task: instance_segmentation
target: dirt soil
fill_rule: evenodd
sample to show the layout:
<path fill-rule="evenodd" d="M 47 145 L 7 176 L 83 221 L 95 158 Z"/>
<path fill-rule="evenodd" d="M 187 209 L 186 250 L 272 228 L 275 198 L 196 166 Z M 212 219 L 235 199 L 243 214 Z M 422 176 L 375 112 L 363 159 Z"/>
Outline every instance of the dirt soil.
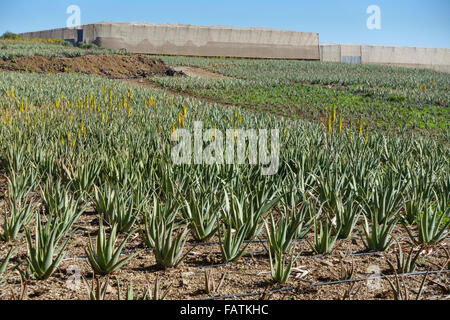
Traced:
<path fill-rule="evenodd" d="M 115 79 L 124 79 L 143 78 L 156 75 L 167 76 L 181 76 L 185 73 L 173 69 L 160 60 L 154 59 L 147 55 L 113 55 L 85 55 L 80 57 L 70 58 L 63 57 L 57 58 L 50 58 L 38 56 L 30 57 L 21 57 L 17 58 L 13 61 L 6 61 L 0 60 L 0 71 L 13 71 L 26 72 L 49 73 L 72 73 L 93 74 Z"/>
<path fill-rule="evenodd" d="M 135 294 L 141 298 L 148 288 L 152 289 L 158 278 L 163 292 L 169 290 L 167 300 L 185 300 L 253 293 L 257 294 L 244 297 L 234 297 L 228 299 L 283 299 L 306 300 L 350 299 L 393 299 L 393 294 L 388 282 L 384 280 L 376 280 L 315 286 L 318 283 L 328 283 L 342 279 L 341 268 L 348 270 L 354 269 L 351 279 L 369 278 L 377 272 L 392 275 L 387 260 L 395 262 L 396 245 L 392 246 L 386 253 L 366 253 L 360 237 L 338 241 L 333 255 L 314 255 L 306 241 L 297 242 L 296 247 L 297 256 L 292 274 L 287 284 L 280 287 L 288 290 L 271 294 L 270 291 L 279 289 L 280 285 L 270 283 L 270 271 L 269 258 L 262 243 L 251 243 L 246 250 L 247 254 L 236 262 L 226 265 L 222 265 L 220 249 L 215 236 L 210 243 L 195 246 L 193 239 L 188 240 L 185 251 L 190 250 L 186 258 L 176 269 L 161 270 L 156 267 L 154 254 L 144 246 L 141 236 L 136 232 L 128 241 L 124 249 L 122 257 L 132 254 L 137 255 L 109 279 L 107 299 L 117 299 L 117 279 L 119 280 L 124 294 L 126 287 L 132 281 Z M 83 281 L 76 281 L 81 275 L 91 286 L 93 275 L 84 250 L 89 242 L 89 238 L 94 240 L 98 229 L 98 216 L 92 211 L 84 213 L 76 224 L 77 231 L 70 241 L 66 257 L 52 276 L 47 281 L 31 280 L 27 281 L 23 299 L 36 300 L 56 300 L 88 299 L 87 287 Z M 439 270 L 447 268 L 448 258 L 444 250 L 449 244 L 447 239 L 442 245 L 422 252 L 416 271 Z M 421 299 L 449 299 L 449 277 L 447 273 L 427 275 Z M 9 244 L 0 242 L 0 261 L 12 246 L 16 248 L 7 270 L 17 265 L 24 271 L 27 246 L 24 238 Z M 21 291 L 21 281 L 18 272 L 14 272 L 0 286 L 0 300 L 17 299 Z M 415 299 L 425 275 L 403 277 L 410 298 Z M 394 233 L 394 237 L 401 243 L 404 249 L 408 248 L 408 236 L 400 226 Z M 208 294 L 205 290 L 205 271 L 214 279 L 217 290 Z M 100 281 L 105 283 L 107 278 L 103 277 Z M 311 239 L 311 233 L 306 236 Z"/>

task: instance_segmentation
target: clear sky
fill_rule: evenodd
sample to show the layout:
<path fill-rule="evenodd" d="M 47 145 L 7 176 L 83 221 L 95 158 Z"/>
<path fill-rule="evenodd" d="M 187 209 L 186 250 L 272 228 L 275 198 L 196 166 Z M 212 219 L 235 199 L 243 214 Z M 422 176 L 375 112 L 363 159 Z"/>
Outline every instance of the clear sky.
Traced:
<path fill-rule="evenodd" d="M 319 33 L 321 42 L 377 44 L 450 48 L 450 0 L 276 0 L 125 0 L 0 0 L 0 35 L 6 31 L 19 32 L 42 30 L 66 26 L 66 21 L 69 16 L 66 12 L 68 5 L 78 5 L 81 10 L 81 23 L 85 24 L 104 21 L 130 22 L 171 23 L 202 25 L 221 25 L 241 27 L 261 27 Z M 378 5 L 381 11 L 381 30 L 369 30 L 365 24 L 370 15 L 365 12 L 370 5 Z"/>

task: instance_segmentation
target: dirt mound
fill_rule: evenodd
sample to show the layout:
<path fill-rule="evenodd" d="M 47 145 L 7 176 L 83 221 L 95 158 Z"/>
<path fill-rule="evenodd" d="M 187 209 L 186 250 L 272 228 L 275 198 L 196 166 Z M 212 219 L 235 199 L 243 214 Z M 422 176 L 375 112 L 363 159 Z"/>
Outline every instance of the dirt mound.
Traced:
<path fill-rule="evenodd" d="M 181 71 L 177 71 L 166 65 L 161 60 L 157 60 L 145 55 L 133 55 L 129 56 L 112 54 L 113 55 L 85 55 L 80 57 L 70 58 L 50 58 L 38 56 L 17 58 L 13 61 L 6 61 L 0 60 L 0 70 L 7 71 L 32 72 L 43 73 L 71 73 L 94 74 L 110 78 L 119 79 L 141 78 L 149 76 L 159 75 L 170 76 L 180 76 L 185 74 Z"/>

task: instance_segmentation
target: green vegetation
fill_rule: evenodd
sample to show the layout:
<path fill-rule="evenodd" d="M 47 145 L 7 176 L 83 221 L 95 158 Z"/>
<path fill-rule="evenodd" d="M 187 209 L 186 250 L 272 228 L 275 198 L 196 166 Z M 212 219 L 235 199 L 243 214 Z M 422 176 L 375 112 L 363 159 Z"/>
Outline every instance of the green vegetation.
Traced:
<path fill-rule="evenodd" d="M 23 39 L 17 34 L 10 32 L 5 32 L 0 38 L 0 40 L 9 40 L 18 41 Z"/>
<path fill-rule="evenodd" d="M 56 57 L 68 57 L 72 58 L 90 54 L 93 55 L 116 54 L 129 54 L 121 50 L 113 50 L 93 45 L 82 44 L 78 47 L 69 42 L 59 39 L 29 39 L 13 38 L 9 37 L 4 38 L 0 38 L 0 60 L 13 60 L 20 57 L 26 57 L 39 56 L 51 58 Z"/>
<path fill-rule="evenodd" d="M 166 61 L 196 65 L 242 79 L 221 79 L 156 78 L 152 80 L 166 87 L 234 106 L 228 108 L 193 98 L 142 87 L 132 87 L 122 82 L 87 75 L 65 74 L 0 73 L 0 173 L 8 179 L 8 189 L 4 198 L 11 207 L 0 215 L 0 224 L 7 234 L 0 241 L 9 241 L 25 232 L 28 246 L 27 270 L 38 279 L 46 279 L 54 274 L 71 243 L 75 223 L 89 206 L 98 218 L 99 225 L 96 244 L 86 244 L 87 260 L 96 275 L 105 276 L 118 270 L 140 253 L 129 254 L 122 251 L 130 241 L 134 249 L 145 247 L 158 267 L 177 268 L 191 252 L 187 247 L 188 240 L 192 248 L 202 242 L 217 238 L 222 262 L 239 264 L 251 240 L 268 239 L 266 267 L 274 282 L 286 283 L 297 264 L 296 242 L 313 228 L 312 254 L 330 254 L 339 239 L 363 237 L 368 250 L 387 251 L 394 241 L 393 233 L 404 225 L 416 243 L 438 246 L 448 235 L 450 212 L 450 173 L 448 135 L 448 90 L 442 90 L 450 76 L 424 71 L 368 66 L 350 66 L 290 61 L 194 59 L 164 57 Z M 173 164 L 171 154 L 177 129 L 193 130 L 195 121 L 203 121 L 203 129 L 236 130 L 236 139 L 241 139 L 239 129 L 279 129 L 280 153 L 278 171 L 274 176 L 263 176 L 261 166 L 245 163 L 237 165 Z M 413 270 L 412 261 L 399 257 L 403 270 Z M 436 86 L 421 90 L 414 87 L 434 80 Z M 213 135 L 203 143 L 203 149 L 217 138 Z M 371 96 L 363 92 L 370 88 L 378 90 Z M 408 135 L 395 134 L 410 130 Z"/>
<path fill-rule="evenodd" d="M 341 114 L 345 123 L 352 122 L 356 127 L 361 118 L 365 126 L 386 131 L 390 131 L 400 134 L 418 132 L 423 135 L 434 136 L 442 140 L 448 140 L 450 127 L 450 75 L 426 70 L 419 70 L 378 66 L 353 65 L 311 62 L 264 60 L 225 60 L 193 58 L 159 57 L 167 63 L 177 65 L 197 66 L 239 79 L 216 79 L 159 77 L 150 79 L 162 87 L 224 104 L 242 106 L 253 110 L 264 111 L 292 118 L 326 122 L 328 113 L 335 107 Z"/>

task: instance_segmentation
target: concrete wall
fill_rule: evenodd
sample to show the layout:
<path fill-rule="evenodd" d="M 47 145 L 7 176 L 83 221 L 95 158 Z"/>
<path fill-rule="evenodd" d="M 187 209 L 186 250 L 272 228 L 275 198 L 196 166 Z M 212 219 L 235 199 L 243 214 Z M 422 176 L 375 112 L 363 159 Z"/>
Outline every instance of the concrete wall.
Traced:
<path fill-rule="evenodd" d="M 114 49 L 126 49 L 133 53 L 142 53 L 176 55 L 211 56 L 245 57 L 252 58 L 272 58 L 291 59 L 320 60 L 319 38 L 317 33 L 308 33 L 257 28 L 237 28 L 218 26 L 206 27 L 186 25 L 165 25 L 142 23 L 97 23 L 79 27 L 83 30 L 83 41 L 87 43 L 93 43 Z M 24 37 L 61 38 L 65 29 L 45 31 L 23 34 Z"/>
<path fill-rule="evenodd" d="M 320 48 L 320 59 L 321 61 L 332 62 L 341 62 L 341 46 L 339 45 L 321 45 Z"/>
<path fill-rule="evenodd" d="M 42 31 L 40 31 L 24 33 L 20 34 L 23 38 L 34 38 L 49 39 L 53 39 L 74 40 L 76 43 L 78 39 L 77 34 L 77 29 L 73 28 L 59 28 L 61 29 L 57 29 Z"/>
<path fill-rule="evenodd" d="M 409 67 L 421 67 L 439 71 L 450 72 L 450 49 L 430 48 L 408 47 L 397 47 L 375 46 L 361 46 L 363 63 L 368 64 L 378 64 L 395 65 Z"/>
<path fill-rule="evenodd" d="M 337 44 L 325 45 L 320 45 L 321 55 L 321 61 L 342 62 L 345 57 L 360 57 L 362 64 L 369 64 L 388 65 L 431 69 L 437 71 L 450 72 L 450 49 L 431 48 L 409 47 L 381 46 L 355 45 L 343 45 Z"/>

